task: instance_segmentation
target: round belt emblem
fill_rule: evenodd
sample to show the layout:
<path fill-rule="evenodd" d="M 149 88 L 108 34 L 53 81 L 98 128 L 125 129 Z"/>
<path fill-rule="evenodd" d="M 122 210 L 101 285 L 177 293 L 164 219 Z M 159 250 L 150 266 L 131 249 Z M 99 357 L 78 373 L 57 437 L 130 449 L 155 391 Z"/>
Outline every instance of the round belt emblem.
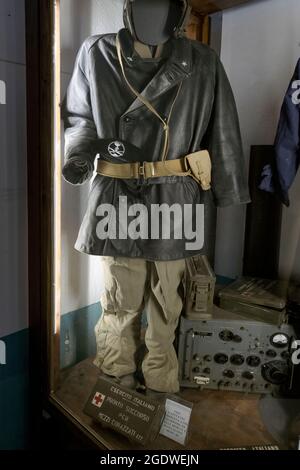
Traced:
<path fill-rule="evenodd" d="M 108 151 L 111 156 L 116 157 L 122 157 L 125 153 L 125 147 L 122 142 L 114 141 L 108 147 Z"/>

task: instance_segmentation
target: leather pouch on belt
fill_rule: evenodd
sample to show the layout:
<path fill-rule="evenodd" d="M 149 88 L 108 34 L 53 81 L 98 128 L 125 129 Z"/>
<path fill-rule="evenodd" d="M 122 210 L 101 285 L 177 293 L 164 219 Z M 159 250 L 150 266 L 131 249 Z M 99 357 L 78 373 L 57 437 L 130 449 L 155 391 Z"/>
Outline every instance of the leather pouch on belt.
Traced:
<path fill-rule="evenodd" d="M 210 156 L 208 151 L 204 150 L 200 151 L 190 154 L 185 157 L 188 162 L 188 166 L 192 172 L 193 176 L 199 183 L 204 191 L 210 190 L 211 186 L 211 169 L 212 169 Z"/>

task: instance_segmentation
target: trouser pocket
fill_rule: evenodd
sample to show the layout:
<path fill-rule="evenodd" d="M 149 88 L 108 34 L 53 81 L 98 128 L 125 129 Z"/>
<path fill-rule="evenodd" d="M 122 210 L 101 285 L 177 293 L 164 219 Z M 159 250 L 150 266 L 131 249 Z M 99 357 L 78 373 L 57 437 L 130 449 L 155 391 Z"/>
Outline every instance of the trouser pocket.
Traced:
<path fill-rule="evenodd" d="M 145 260 L 139 260 L 125 258 L 105 257 L 102 262 L 104 278 L 104 291 L 101 297 L 102 312 L 102 316 L 95 329 L 97 345 L 97 356 L 95 360 L 95 364 L 108 374 L 119 376 L 127 374 L 134 371 L 136 367 L 135 360 L 135 354 L 140 342 L 140 337 L 141 315 L 144 305 L 144 295 L 147 272 L 147 265 Z"/>

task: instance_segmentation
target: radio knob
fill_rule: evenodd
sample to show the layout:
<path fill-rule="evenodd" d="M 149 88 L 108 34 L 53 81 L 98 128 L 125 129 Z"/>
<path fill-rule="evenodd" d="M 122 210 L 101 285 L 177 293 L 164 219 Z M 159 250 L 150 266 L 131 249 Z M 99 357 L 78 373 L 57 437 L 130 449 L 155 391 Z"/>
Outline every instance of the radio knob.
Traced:
<path fill-rule="evenodd" d="M 234 342 L 238 343 L 242 342 L 242 338 L 238 335 L 234 335 L 233 340 Z"/>
<path fill-rule="evenodd" d="M 237 365 L 242 365 L 244 362 L 244 357 L 242 355 L 238 354 L 235 354 L 231 356 L 230 361 L 232 364 Z"/>
<path fill-rule="evenodd" d="M 288 380 L 289 374 L 289 369 L 287 363 L 283 361 L 282 361 L 275 360 L 268 363 L 265 363 L 262 367 L 262 375 L 265 380 L 270 383 L 276 385 L 280 385 L 284 383 Z"/>
<path fill-rule="evenodd" d="M 220 339 L 227 342 L 233 340 L 234 336 L 233 332 L 229 330 L 224 330 L 219 333 L 219 335 Z"/>
<path fill-rule="evenodd" d="M 210 355 L 206 355 L 205 357 L 204 355 L 204 360 L 207 362 L 211 362 L 212 361 L 212 357 Z"/>
<path fill-rule="evenodd" d="M 228 369 L 227 369 L 223 371 L 223 376 L 229 378 L 233 378 L 235 374 L 234 373 L 232 370 Z"/>
<path fill-rule="evenodd" d="M 285 360 L 288 360 L 290 358 L 290 354 L 289 351 L 284 351 L 281 353 L 281 357 Z"/>
<path fill-rule="evenodd" d="M 191 370 L 195 373 L 199 373 L 200 372 L 200 368 L 198 367 L 196 367 Z"/>
<path fill-rule="evenodd" d="M 193 356 L 193 360 L 199 362 L 200 361 L 200 357 L 196 354 Z"/>
<path fill-rule="evenodd" d="M 247 364 L 251 367 L 257 367 L 259 366 L 261 361 L 259 357 L 257 356 L 252 355 L 252 356 L 247 357 L 247 361 L 246 359 Z"/>
<path fill-rule="evenodd" d="M 226 354 L 222 353 L 219 353 L 214 356 L 214 358 L 215 362 L 219 364 L 225 364 L 228 360 L 228 356 Z"/>
<path fill-rule="evenodd" d="M 243 371 L 242 377 L 248 380 L 252 380 L 254 377 L 253 373 L 249 371 L 245 371 L 244 373 Z"/>

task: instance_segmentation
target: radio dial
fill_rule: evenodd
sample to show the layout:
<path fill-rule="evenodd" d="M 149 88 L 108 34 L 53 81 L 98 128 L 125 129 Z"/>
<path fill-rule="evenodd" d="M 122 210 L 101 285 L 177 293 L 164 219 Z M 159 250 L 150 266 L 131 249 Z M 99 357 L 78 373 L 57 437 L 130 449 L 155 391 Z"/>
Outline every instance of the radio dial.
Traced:
<path fill-rule="evenodd" d="M 272 335 L 270 339 L 270 343 L 273 344 L 271 345 L 277 348 L 282 348 L 287 346 L 289 341 L 289 336 L 284 333 L 279 332 Z"/>

